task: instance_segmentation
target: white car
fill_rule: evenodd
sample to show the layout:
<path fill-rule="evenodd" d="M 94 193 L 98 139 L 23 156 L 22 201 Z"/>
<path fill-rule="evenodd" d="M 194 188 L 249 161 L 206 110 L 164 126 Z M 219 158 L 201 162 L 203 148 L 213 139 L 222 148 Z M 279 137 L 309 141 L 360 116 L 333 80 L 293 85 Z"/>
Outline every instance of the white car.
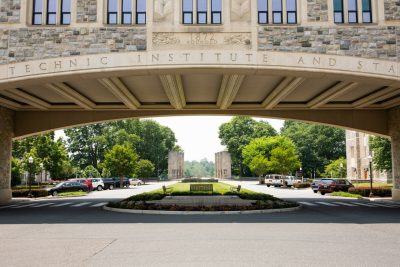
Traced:
<path fill-rule="evenodd" d="M 130 180 L 129 178 L 130 184 L 130 185 L 139 186 L 145 183 L 141 180 L 136 178 L 131 178 Z"/>
<path fill-rule="evenodd" d="M 93 186 L 93 190 L 102 191 L 104 188 L 105 187 L 102 178 L 89 178 L 91 181 Z"/>

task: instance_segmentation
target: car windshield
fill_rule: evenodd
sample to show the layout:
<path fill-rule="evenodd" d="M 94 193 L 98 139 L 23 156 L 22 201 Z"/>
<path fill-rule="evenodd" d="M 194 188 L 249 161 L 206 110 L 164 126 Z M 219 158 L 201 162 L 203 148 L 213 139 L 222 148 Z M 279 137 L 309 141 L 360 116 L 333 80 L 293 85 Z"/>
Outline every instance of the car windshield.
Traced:
<path fill-rule="evenodd" d="M 335 181 L 331 180 L 321 180 L 320 183 L 329 184 L 329 183 L 333 183 Z"/>

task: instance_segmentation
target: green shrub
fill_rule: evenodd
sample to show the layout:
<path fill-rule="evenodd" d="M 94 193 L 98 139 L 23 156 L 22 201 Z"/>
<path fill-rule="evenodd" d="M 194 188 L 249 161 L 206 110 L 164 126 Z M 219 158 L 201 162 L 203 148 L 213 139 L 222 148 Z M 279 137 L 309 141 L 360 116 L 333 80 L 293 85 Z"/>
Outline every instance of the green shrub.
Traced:
<path fill-rule="evenodd" d="M 362 196 L 358 194 L 353 194 L 353 193 L 338 191 L 340 192 L 334 192 L 330 195 L 333 196 L 347 197 L 356 198 L 362 198 Z"/>
<path fill-rule="evenodd" d="M 21 189 L 17 190 L 12 190 L 12 197 L 16 198 L 23 197 L 28 197 L 29 191 L 29 189 Z M 48 196 L 48 192 L 47 190 L 39 189 L 32 189 L 31 193 L 35 198 L 40 197 L 44 197 Z"/>
<path fill-rule="evenodd" d="M 392 195 L 392 190 L 391 188 L 379 187 L 373 187 L 372 190 L 372 192 L 374 196 L 385 197 L 391 197 Z M 370 188 L 366 187 L 359 187 L 353 188 L 349 188 L 348 192 L 352 194 L 357 194 L 362 196 L 367 197 L 370 195 Z"/>
<path fill-rule="evenodd" d="M 209 178 L 209 179 L 193 178 L 185 178 L 180 182 L 185 183 L 197 183 L 195 182 L 202 183 L 217 183 L 218 181 L 218 179 Z"/>
<path fill-rule="evenodd" d="M 294 183 L 293 186 L 295 188 L 308 188 L 312 185 L 309 183 Z"/>
<path fill-rule="evenodd" d="M 145 193 L 141 194 L 132 196 L 125 200 L 130 201 L 145 201 L 160 200 L 166 196 L 162 193 Z"/>

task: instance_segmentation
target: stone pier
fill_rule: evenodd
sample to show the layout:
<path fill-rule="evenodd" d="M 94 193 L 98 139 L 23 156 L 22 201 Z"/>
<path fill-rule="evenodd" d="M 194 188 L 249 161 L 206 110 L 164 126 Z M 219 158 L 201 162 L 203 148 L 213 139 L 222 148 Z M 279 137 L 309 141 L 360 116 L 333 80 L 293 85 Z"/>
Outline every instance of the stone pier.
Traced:
<path fill-rule="evenodd" d="M 0 107 L 0 203 L 10 201 L 12 196 L 11 187 L 11 158 L 12 140 L 14 133 L 14 112 L 8 109 Z"/>
<path fill-rule="evenodd" d="M 392 199 L 400 201 L 400 108 L 390 110 L 389 115 L 389 132 L 391 137 L 392 151 L 392 164 L 393 182 Z"/>

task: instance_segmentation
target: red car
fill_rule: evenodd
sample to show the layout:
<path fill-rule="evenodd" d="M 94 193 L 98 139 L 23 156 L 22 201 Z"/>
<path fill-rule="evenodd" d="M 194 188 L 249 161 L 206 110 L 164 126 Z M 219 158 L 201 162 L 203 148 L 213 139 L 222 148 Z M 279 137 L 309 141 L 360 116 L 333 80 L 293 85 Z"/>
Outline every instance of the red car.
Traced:
<path fill-rule="evenodd" d="M 348 192 L 348 190 L 350 187 L 354 187 L 348 180 L 344 179 L 321 179 L 319 182 L 318 187 L 318 191 L 323 195 L 326 193 L 331 193 L 335 191 L 339 191 Z"/>
<path fill-rule="evenodd" d="M 93 189 L 93 185 L 91 180 L 90 179 L 82 178 L 72 178 L 74 179 L 69 179 L 69 181 L 73 181 L 78 182 L 87 186 L 90 191 L 94 190 Z"/>

